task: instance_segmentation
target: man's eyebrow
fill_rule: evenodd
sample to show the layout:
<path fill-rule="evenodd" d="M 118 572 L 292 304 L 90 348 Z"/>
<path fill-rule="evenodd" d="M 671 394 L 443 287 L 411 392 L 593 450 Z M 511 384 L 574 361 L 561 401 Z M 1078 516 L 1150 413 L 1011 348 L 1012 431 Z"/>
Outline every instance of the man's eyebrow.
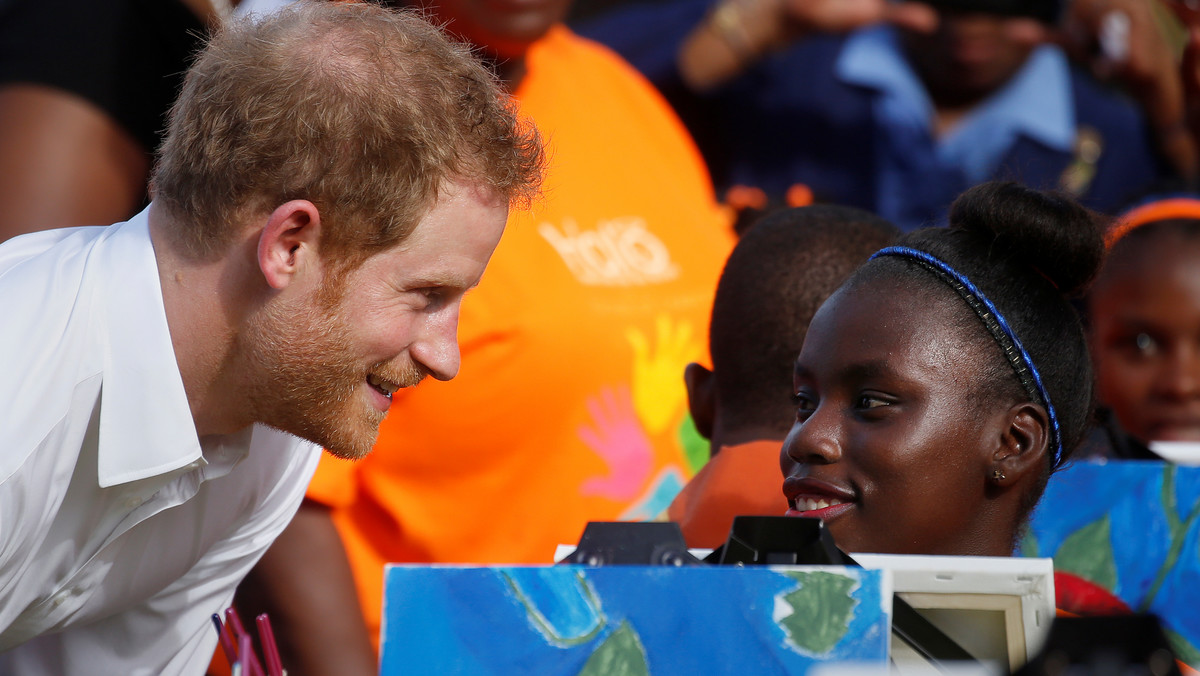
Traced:
<path fill-rule="evenodd" d="M 463 289 L 469 288 L 477 284 L 477 281 L 464 280 L 449 273 L 432 272 L 410 280 L 408 281 L 407 286 L 414 289 L 419 289 L 435 287 Z"/>

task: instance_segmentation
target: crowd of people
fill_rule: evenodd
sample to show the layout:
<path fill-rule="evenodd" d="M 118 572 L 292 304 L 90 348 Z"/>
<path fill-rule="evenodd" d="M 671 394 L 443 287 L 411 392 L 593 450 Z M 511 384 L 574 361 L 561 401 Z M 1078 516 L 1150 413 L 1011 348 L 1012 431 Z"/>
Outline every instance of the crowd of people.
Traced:
<path fill-rule="evenodd" d="M 1076 457 L 1155 458 L 1156 442 L 1200 442 L 1200 100 L 1200 12 L 1173 0 L 628 0 L 584 13 L 569 28 L 570 2 L 191 0 L 46 3 L 0 2 L 0 302 L 4 314 L 0 494 L 0 674 L 203 674 L 218 640 L 208 617 L 231 605 L 271 614 L 289 674 L 374 674 L 386 563 L 547 563 L 591 521 L 673 519 L 692 547 L 719 546 L 737 514 L 820 517 L 846 552 L 1009 556 L 1053 473 Z"/>

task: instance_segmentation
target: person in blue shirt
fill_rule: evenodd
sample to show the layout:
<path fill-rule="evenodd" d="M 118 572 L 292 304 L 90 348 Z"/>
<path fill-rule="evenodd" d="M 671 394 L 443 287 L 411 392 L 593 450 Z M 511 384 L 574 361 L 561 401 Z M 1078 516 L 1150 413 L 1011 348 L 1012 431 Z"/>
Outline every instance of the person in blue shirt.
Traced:
<path fill-rule="evenodd" d="M 780 202 L 794 185 L 805 185 L 817 200 L 870 209 L 907 230 L 944 222 L 946 208 L 956 196 L 974 184 L 998 178 L 1016 180 L 1035 188 L 1065 190 L 1091 208 L 1107 212 L 1172 170 L 1158 150 L 1158 139 L 1137 103 L 1106 87 L 1071 62 L 1061 48 L 1043 39 L 1063 12 L 1063 3 L 1050 0 L 931 0 L 905 3 L 762 0 L 670 0 L 652 5 L 631 6 L 581 28 L 582 33 L 606 43 L 639 67 L 671 100 L 696 136 L 718 186 L 753 185 Z"/>

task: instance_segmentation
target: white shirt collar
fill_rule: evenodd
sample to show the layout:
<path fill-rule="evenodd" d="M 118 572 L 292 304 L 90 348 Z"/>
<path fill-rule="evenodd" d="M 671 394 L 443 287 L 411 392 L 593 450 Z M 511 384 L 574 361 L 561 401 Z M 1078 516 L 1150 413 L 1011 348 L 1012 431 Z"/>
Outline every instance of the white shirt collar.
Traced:
<path fill-rule="evenodd" d="M 149 230 L 148 207 L 128 222 L 112 226 L 95 249 L 93 262 L 99 271 L 95 294 L 103 372 L 98 459 L 99 486 L 107 487 L 169 472 L 203 459 L 192 416 L 173 349 Z"/>

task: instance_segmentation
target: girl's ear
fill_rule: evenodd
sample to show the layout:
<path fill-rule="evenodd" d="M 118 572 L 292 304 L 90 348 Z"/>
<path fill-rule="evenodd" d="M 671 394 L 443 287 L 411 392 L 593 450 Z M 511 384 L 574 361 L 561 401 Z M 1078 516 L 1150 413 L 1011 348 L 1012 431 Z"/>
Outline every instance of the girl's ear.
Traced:
<path fill-rule="evenodd" d="M 1012 406 L 1007 413 L 1007 424 L 1001 436 L 1000 443 L 993 455 L 987 479 L 998 486 L 1008 486 L 1018 483 L 1028 475 L 1041 473 L 1047 462 L 1046 458 L 1051 440 L 1048 416 L 1044 408 L 1031 402 L 1025 402 Z"/>

